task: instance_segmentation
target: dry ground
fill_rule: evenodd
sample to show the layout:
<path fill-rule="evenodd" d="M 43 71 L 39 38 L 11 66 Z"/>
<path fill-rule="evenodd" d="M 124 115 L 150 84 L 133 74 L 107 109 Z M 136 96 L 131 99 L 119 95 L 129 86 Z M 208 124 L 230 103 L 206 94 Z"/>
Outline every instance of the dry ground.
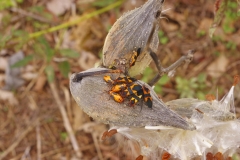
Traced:
<path fill-rule="evenodd" d="M 39 41 L 31 40 L 17 48 L 18 43 L 13 42 L 15 37 L 11 37 L 6 46 L 1 48 L 0 81 L 0 88 L 5 85 L 4 79 L 6 75 L 6 65 L 4 65 L 8 58 L 18 50 L 22 50 L 25 56 L 30 55 L 35 55 L 34 59 L 21 69 L 21 77 L 24 77 L 24 84 L 12 92 L 1 92 L 0 107 L 0 157 L 7 152 L 3 159 L 52 159 L 77 159 L 76 155 L 63 123 L 64 123 L 52 90 L 43 71 L 43 67 L 48 63 L 54 68 L 56 89 L 61 101 L 65 108 L 67 116 L 75 134 L 77 142 L 85 160 L 110 159 L 134 159 L 133 153 L 129 153 L 125 145 L 118 145 L 115 138 L 111 138 L 104 141 L 100 140 L 102 134 L 108 126 L 95 122 L 89 117 L 76 105 L 69 92 L 68 79 L 61 74 L 58 64 L 64 57 L 58 53 L 58 48 L 71 48 L 77 51 L 80 56 L 75 58 L 67 58 L 70 65 L 70 73 L 82 71 L 92 67 L 100 60 L 101 52 L 107 32 L 111 25 L 125 12 L 143 4 L 145 0 L 126 0 L 121 6 L 70 27 L 47 34 L 43 37 L 49 45 L 56 53 L 49 63 L 46 58 L 37 52 L 43 48 L 35 45 Z M 164 9 L 172 8 L 166 12 L 161 22 L 160 44 L 158 54 L 165 67 L 171 64 L 189 49 L 196 49 L 197 51 L 191 64 L 178 69 L 175 76 L 161 86 L 162 90 L 159 95 L 164 101 L 179 98 L 181 92 L 176 87 L 182 83 L 187 88 L 186 92 L 195 97 L 207 94 L 215 94 L 218 88 L 220 98 L 231 88 L 234 75 L 239 74 L 240 66 L 240 26 L 239 19 L 232 19 L 226 16 L 216 31 L 213 40 L 208 37 L 208 30 L 214 17 L 214 1 L 203 0 L 197 1 L 178 0 L 178 1 L 169 0 L 164 4 Z M 70 7 L 59 7 L 56 1 L 52 10 L 50 2 L 34 0 L 19 3 L 17 8 L 22 10 L 7 9 L 0 11 L 0 36 L 11 34 L 12 30 L 19 30 L 31 33 L 58 25 L 80 16 L 102 8 L 92 4 L 96 1 L 87 2 L 82 0 L 72 2 Z M 196 82 L 197 87 L 188 87 L 190 80 L 201 74 L 206 76 L 203 82 Z M 235 102 L 237 113 L 240 113 L 240 87 L 236 86 Z M 156 73 L 155 66 L 151 64 L 152 69 L 144 74 Z M 37 12 L 33 9 L 40 5 L 44 11 Z M 176 82 L 176 77 L 180 77 L 180 82 Z M 201 91 L 195 95 L 197 89 Z M 235 11 L 231 9 L 228 14 Z M 60 14 L 55 12 L 63 10 Z M 47 16 L 51 15 L 51 21 Z M 35 17 L 30 14 L 34 13 Z"/>

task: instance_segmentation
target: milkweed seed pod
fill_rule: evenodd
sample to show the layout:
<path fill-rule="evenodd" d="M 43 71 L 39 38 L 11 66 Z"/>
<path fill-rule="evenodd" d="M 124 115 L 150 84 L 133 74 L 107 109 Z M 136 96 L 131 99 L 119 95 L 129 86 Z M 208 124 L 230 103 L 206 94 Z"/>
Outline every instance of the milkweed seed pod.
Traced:
<path fill-rule="evenodd" d="M 160 17 L 164 0 L 148 0 L 144 5 L 129 12 L 124 14 L 123 16 L 118 19 L 110 30 L 106 38 L 103 49 L 103 66 L 107 68 L 115 68 L 123 70 L 124 72 L 128 72 L 129 76 L 134 76 L 140 74 L 148 66 L 152 59 L 151 58 L 147 51 L 149 46 L 152 51 L 156 52 L 159 44 L 158 35 L 159 24 L 158 24 Z M 136 51 L 141 47 L 141 52 L 137 59 L 137 60 L 134 66 L 130 66 L 130 60 L 134 51 Z"/>
<path fill-rule="evenodd" d="M 115 129 L 119 135 L 126 137 L 131 141 L 139 144 L 141 152 L 139 154 L 143 155 L 151 159 L 159 159 L 159 153 L 166 151 L 171 155 L 171 159 L 175 159 L 188 160 L 196 158 L 207 159 L 207 160 L 214 159 L 218 160 L 225 159 L 231 159 L 234 153 L 239 153 L 240 139 L 240 121 L 236 118 L 234 102 L 234 88 L 239 80 L 239 76 L 238 76 L 230 90 L 221 100 L 211 99 L 211 101 L 207 101 L 190 98 L 177 99 L 164 103 L 183 117 L 188 117 L 189 121 L 193 123 L 196 127 L 196 130 L 190 131 L 177 128 L 168 128 L 161 126 L 145 126 L 144 128 L 122 127 L 114 126 L 109 130 Z"/>
<path fill-rule="evenodd" d="M 152 102 L 153 102 L 152 109 L 148 108 L 144 103 L 137 103 L 134 107 L 130 107 L 128 102 L 120 103 L 115 102 L 110 96 L 107 91 L 111 89 L 111 87 L 103 78 L 106 74 L 101 75 L 89 76 L 83 78 L 79 81 L 75 81 L 75 75 L 72 75 L 70 81 L 70 88 L 72 95 L 77 103 L 83 110 L 85 112 L 94 119 L 103 123 L 107 124 L 111 124 L 116 126 L 139 127 L 143 127 L 147 125 L 156 126 L 160 125 L 174 127 L 183 129 L 188 130 L 194 130 L 195 126 L 190 123 L 185 119 L 180 116 L 171 110 L 160 100 L 151 87 L 144 83 L 140 81 L 132 82 L 138 84 L 143 85 L 148 88 L 153 99 Z M 105 69 L 99 68 L 88 70 L 80 73 L 93 72 L 97 72 Z M 118 77 L 120 73 L 111 73 L 110 76 L 113 77 Z"/>

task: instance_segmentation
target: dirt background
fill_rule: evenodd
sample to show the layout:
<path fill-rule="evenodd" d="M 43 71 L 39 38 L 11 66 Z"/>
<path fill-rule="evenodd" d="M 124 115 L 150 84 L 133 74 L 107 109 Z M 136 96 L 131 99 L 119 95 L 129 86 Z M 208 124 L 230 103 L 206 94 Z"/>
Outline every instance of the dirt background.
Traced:
<path fill-rule="evenodd" d="M 1 41 L 7 39 L 5 44 L 1 43 L 0 58 L 0 87 L 8 90 L 0 89 L 0 156 L 7 152 L 2 159 L 10 159 L 14 160 L 21 159 L 52 159 L 78 159 L 65 127 L 58 103 L 52 93 L 56 91 L 64 108 L 84 160 L 109 159 L 113 160 L 124 159 L 134 159 L 133 153 L 129 151 L 128 147 L 137 147 L 129 145 L 119 145 L 117 142 L 118 136 L 102 141 L 100 136 L 109 126 L 95 122 L 81 110 L 74 101 L 69 91 L 69 79 L 67 78 L 71 73 L 78 72 L 94 67 L 94 64 L 100 61 L 103 44 L 108 31 L 115 21 L 125 12 L 140 6 L 144 4 L 145 0 L 125 0 L 120 6 L 74 25 L 44 35 L 42 41 L 34 39 L 25 42 L 24 38 L 27 34 L 47 29 L 70 21 L 100 9 L 116 1 L 77 0 L 73 1 L 45 1 L 34 0 L 19 3 L 13 8 L 6 8 L 0 11 L 0 33 Z M 176 1 L 168 0 L 163 7 L 165 11 L 160 22 L 162 28 L 159 33 L 160 41 L 158 55 L 164 66 L 170 65 L 190 49 L 196 49 L 193 61 L 188 65 L 184 65 L 177 70 L 174 77 L 166 78 L 156 85 L 157 92 L 164 102 L 181 97 L 188 97 L 203 98 L 207 94 L 218 94 L 219 99 L 228 92 L 232 85 L 234 75 L 240 74 L 240 32 L 239 5 L 236 1 L 232 1 L 221 22 L 217 28 L 212 39 L 207 34 L 213 20 L 218 1 L 210 0 L 193 1 L 181 0 Z M 24 56 L 34 56 L 31 60 L 26 60 L 26 64 L 20 64 L 19 71 L 14 75 L 10 73 L 10 78 L 15 80 L 9 85 L 5 78 L 8 77 L 7 64 L 10 58 L 21 50 Z M 138 78 L 147 81 L 156 74 L 155 64 L 151 64 L 149 68 Z M 52 67 L 55 76 L 54 87 L 50 87 L 46 75 L 44 70 L 48 66 Z M 235 104 L 238 117 L 240 112 L 240 88 L 238 84 L 235 89 Z M 75 56 L 67 57 L 60 53 L 62 49 L 70 48 L 76 52 L 70 51 Z M 53 48 L 51 57 L 44 55 L 47 46 Z M 63 68 L 58 64 L 64 61 Z M 238 14 L 237 19 L 234 13 Z M 45 42 L 47 45 L 41 46 Z"/>

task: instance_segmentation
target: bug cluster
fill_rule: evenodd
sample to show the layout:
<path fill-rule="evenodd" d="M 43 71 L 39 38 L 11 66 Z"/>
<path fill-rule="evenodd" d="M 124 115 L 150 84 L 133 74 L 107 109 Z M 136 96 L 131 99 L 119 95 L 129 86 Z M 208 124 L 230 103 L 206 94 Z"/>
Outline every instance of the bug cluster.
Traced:
<path fill-rule="evenodd" d="M 121 103 L 123 102 L 125 98 L 129 99 L 129 105 L 132 106 L 133 106 L 140 101 L 143 100 L 148 107 L 151 108 L 152 108 L 152 98 L 150 94 L 150 90 L 146 87 L 139 84 L 137 84 L 133 83 L 138 80 L 137 79 L 130 77 L 126 76 L 122 77 L 118 77 L 117 79 L 113 80 L 110 76 L 106 75 L 105 75 L 103 79 L 109 84 L 113 87 L 108 92 L 110 95 L 116 102 Z"/>

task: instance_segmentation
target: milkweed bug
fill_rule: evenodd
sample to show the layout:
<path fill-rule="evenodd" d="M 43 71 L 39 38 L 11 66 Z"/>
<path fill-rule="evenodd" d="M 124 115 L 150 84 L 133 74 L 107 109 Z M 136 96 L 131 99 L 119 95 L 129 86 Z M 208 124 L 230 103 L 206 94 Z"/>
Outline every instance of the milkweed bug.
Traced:
<path fill-rule="evenodd" d="M 111 90 L 111 91 L 115 92 L 119 92 L 123 90 L 127 87 L 127 84 L 116 84 L 118 85 L 114 85 Z"/>
<path fill-rule="evenodd" d="M 107 75 L 103 77 L 104 81 L 106 81 L 106 82 L 114 85 L 122 83 L 129 84 L 135 81 L 137 81 L 137 79 L 130 77 L 126 76 L 122 77 L 118 77 L 118 78 L 114 80 L 109 76 Z"/>
<path fill-rule="evenodd" d="M 130 99 L 130 106 L 133 106 L 142 99 L 143 94 L 142 90 L 142 86 L 137 84 L 132 84 L 134 85 L 129 86 L 122 92 L 122 96 L 125 97 L 129 97 Z"/>
<path fill-rule="evenodd" d="M 139 47 L 137 51 L 133 51 L 133 54 L 130 59 L 129 63 L 130 67 L 134 66 L 136 61 L 136 60 L 140 54 L 141 52 L 141 47 L 140 49 Z"/>
<path fill-rule="evenodd" d="M 125 97 L 135 94 L 138 92 L 140 95 L 142 91 L 142 86 L 137 84 L 132 84 L 134 85 L 129 86 L 123 91 L 122 95 Z"/>
<path fill-rule="evenodd" d="M 109 75 L 105 75 L 103 78 L 105 82 L 112 84 L 114 83 L 114 79 L 113 81 Z"/>
<path fill-rule="evenodd" d="M 148 107 L 148 108 L 152 108 L 152 98 L 150 94 L 150 91 L 147 87 L 143 86 L 142 85 L 143 93 L 143 97 L 144 101 Z"/>
<path fill-rule="evenodd" d="M 123 97 L 119 94 L 111 90 L 110 89 L 109 93 L 114 100 L 119 103 L 122 103 L 124 101 Z"/>
<path fill-rule="evenodd" d="M 130 100 L 130 106 L 134 106 L 135 104 L 141 100 L 142 96 L 142 95 L 133 94 L 129 96 L 131 97 Z"/>
<path fill-rule="evenodd" d="M 115 80 L 114 81 L 113 85 L 114 83 L 114 85 L 118 83 L 124 83 L 129 84 L 135 81 L 137 81 L 137 79 L 131 77 L 125 76 L 123 77 L 119 77 Z"/>

